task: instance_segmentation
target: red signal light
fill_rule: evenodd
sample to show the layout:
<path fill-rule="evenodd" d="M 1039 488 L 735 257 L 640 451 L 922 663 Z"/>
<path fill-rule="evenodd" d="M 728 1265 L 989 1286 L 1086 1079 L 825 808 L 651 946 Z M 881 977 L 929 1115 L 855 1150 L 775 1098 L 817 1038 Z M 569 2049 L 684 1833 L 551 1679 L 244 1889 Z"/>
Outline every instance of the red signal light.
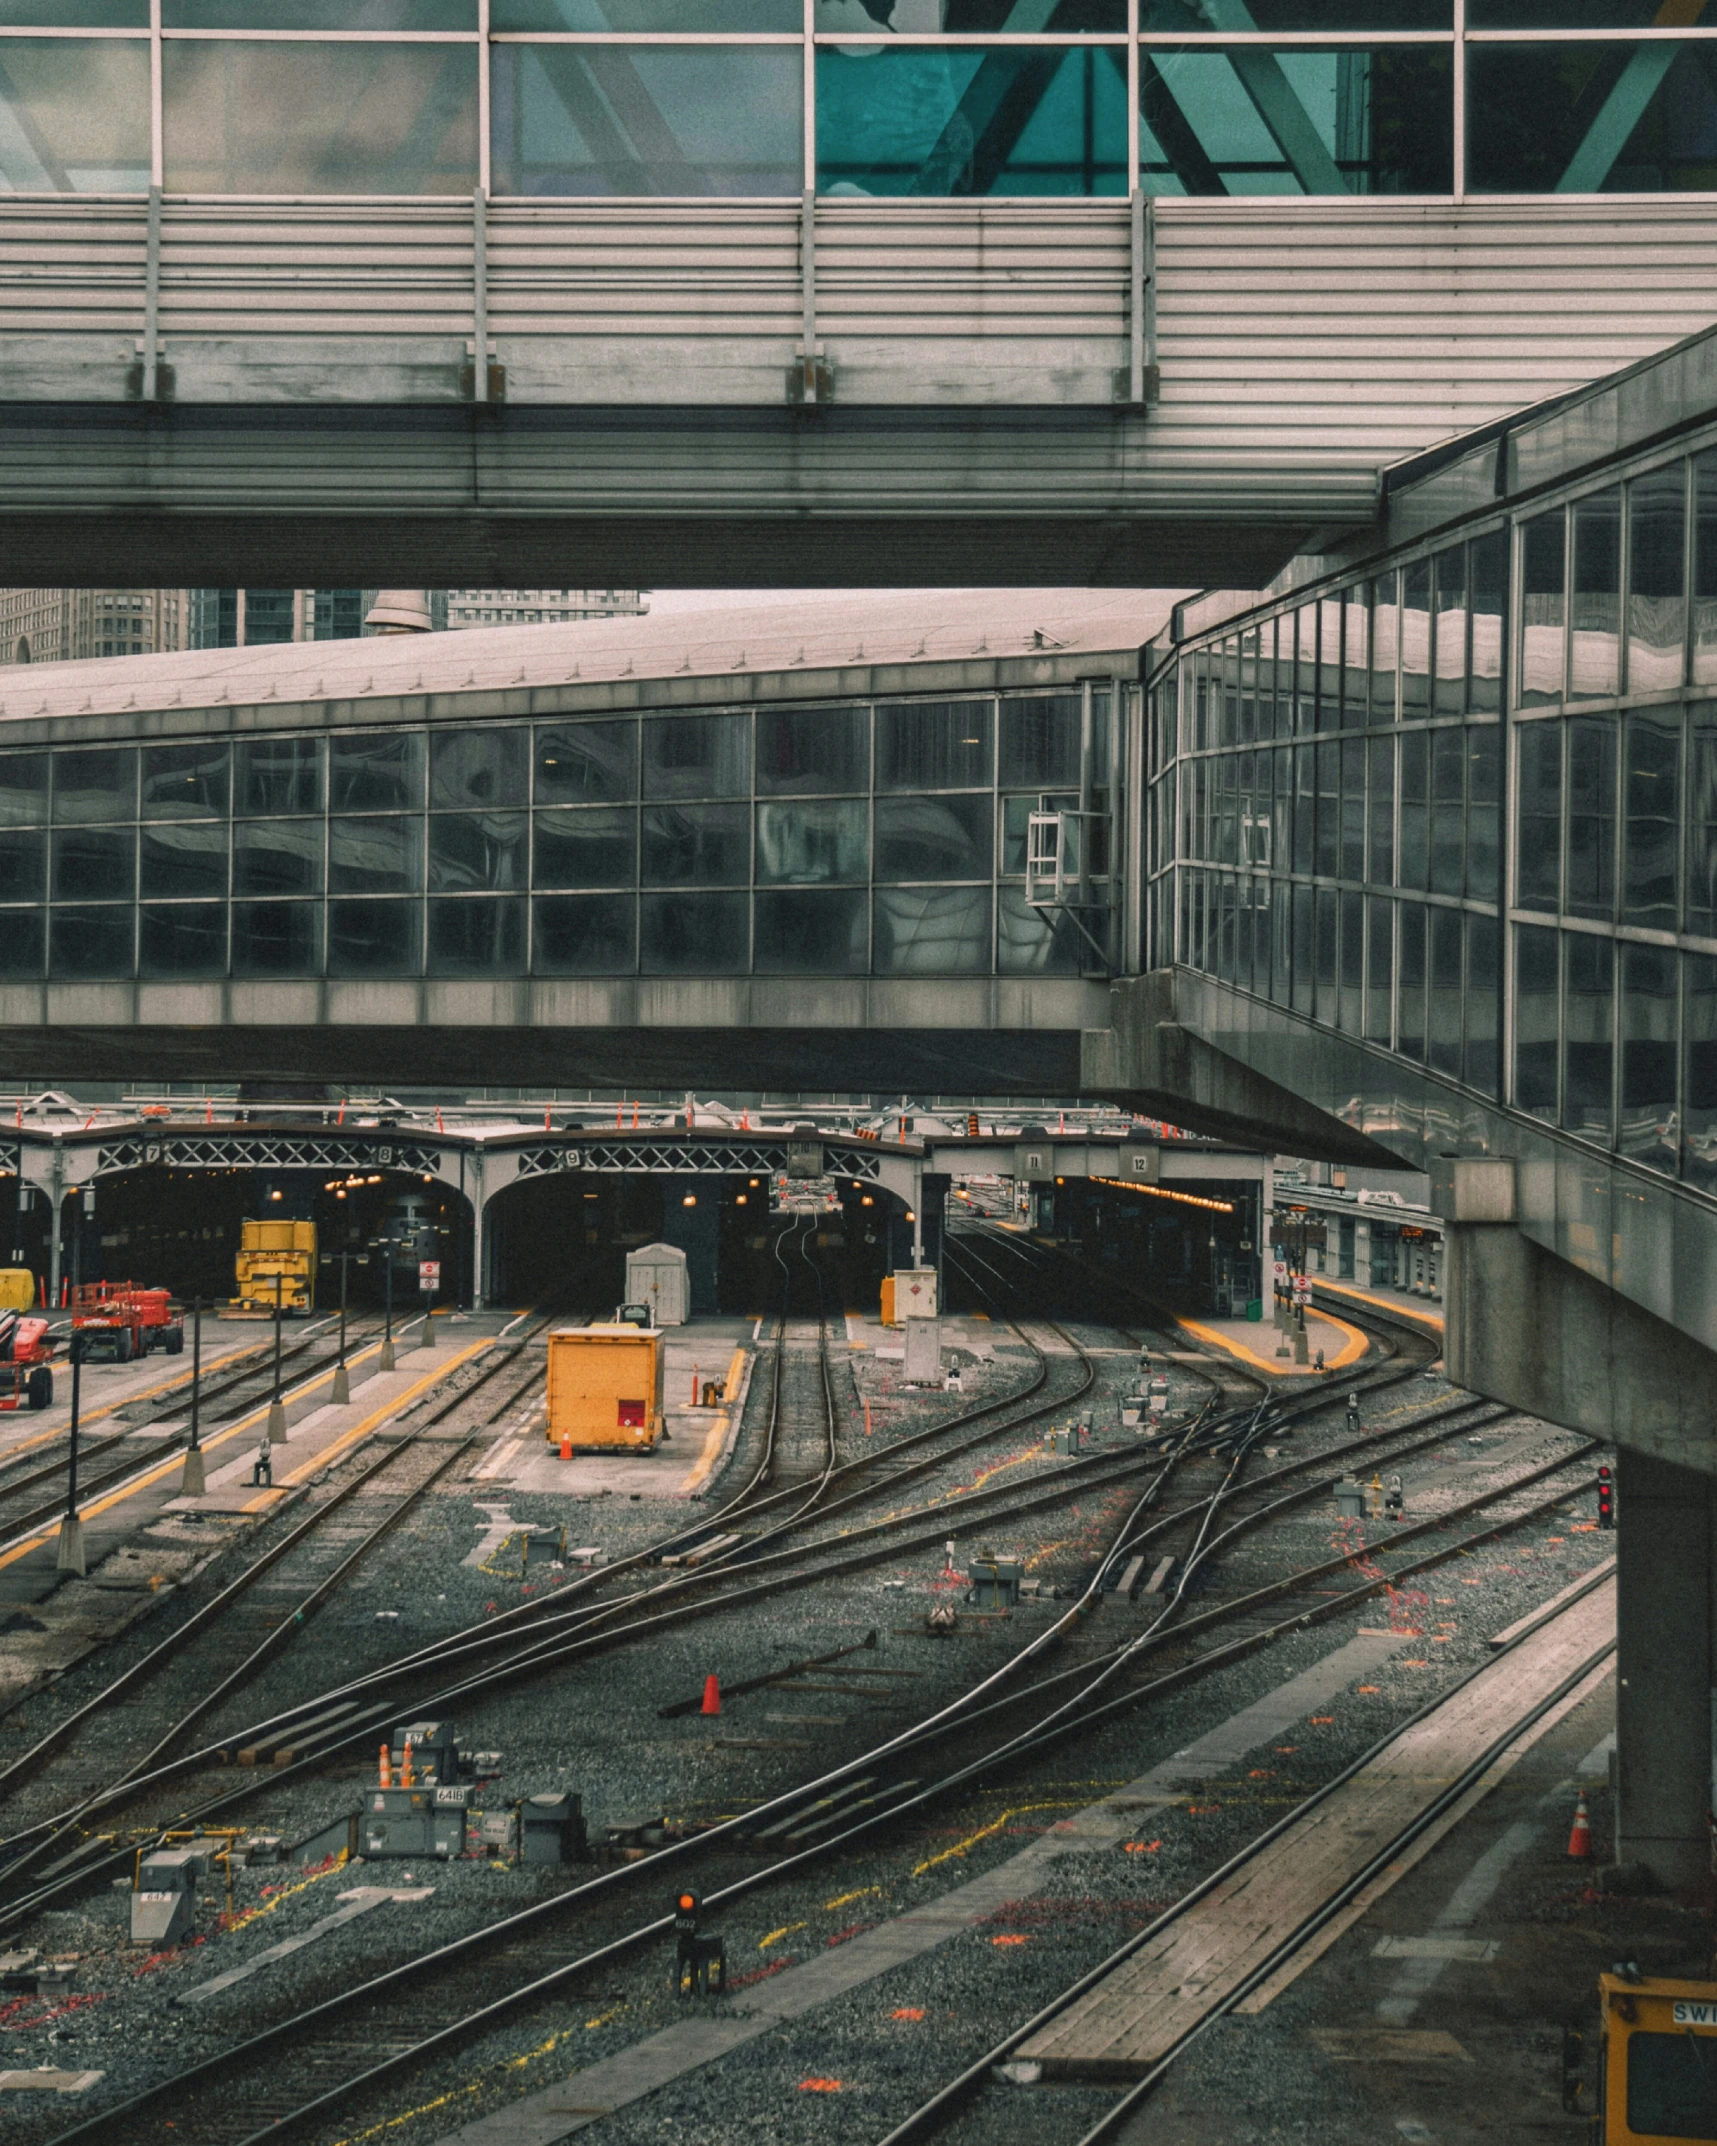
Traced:
<path fill-rule="evenodd" d="M 1613 1471 L 1608 1464 L 1598 1466 L 1597 1475 L 1597 1520 L 1600 1529 L 1611 1530 L 1615 1527 Z"/>

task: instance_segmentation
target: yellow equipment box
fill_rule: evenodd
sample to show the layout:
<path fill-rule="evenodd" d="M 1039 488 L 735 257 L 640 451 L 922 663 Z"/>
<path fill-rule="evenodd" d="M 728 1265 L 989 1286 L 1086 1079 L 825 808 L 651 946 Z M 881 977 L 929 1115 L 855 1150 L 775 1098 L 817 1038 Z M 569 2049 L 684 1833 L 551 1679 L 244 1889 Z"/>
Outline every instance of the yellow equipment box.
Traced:
<path fill-rule="evenodd" d="M 548 1444 L 557 1451 L 569 1443 L 574 1450 L 651 1450 L 663 1435 L 664 1337 L 659 1331 L 616 1325 L 561 1331 L 548 1336 Z"/>
<path fill-rule="evenodd" d="M 314 1303 L 317 1236 L 314 1222 L 301 1220 L 252 1219 L 241 1223 L 241 1247 L 235 1262 L 238 1310 L 267 1317 L 275 1310 L 277 1277 L 282 1315 L 308 1315 Z"/>
<path fill-rule="evenodd" d="M 1717 2141 L 1717 1983 L 1603 1974 L 1598 1978 L 1603 2014 L 1599 2134 L 1604 2146 L 1670 2146 L 1670 2141 Z"/>
<path fill-rule="evenodd" d="M 37 1291 L 35 1277 L 27 1268 L 0 1269 L 0 1310 L 26 1310 L 35 1308 Z"/>

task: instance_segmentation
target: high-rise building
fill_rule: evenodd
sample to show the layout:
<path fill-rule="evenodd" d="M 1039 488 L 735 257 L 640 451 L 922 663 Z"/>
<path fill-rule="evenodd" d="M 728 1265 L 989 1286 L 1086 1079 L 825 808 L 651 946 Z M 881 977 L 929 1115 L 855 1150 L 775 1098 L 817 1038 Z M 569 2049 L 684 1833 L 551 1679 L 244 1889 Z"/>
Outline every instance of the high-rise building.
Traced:
<path fill-rule="evenodd" d="M 98 589 L 0 588 L 0 665 L 50 662 L 173 651 L 187 647 L 190 591 L 179 589 Z"/>
<path fill-rule="evenodd" d="M 371 589 L 204 589 L 192 591 L 192 620 L 189 645 L 200 649 L 359 638 L 378 591 Z M 447 625 L 447 592 L 433 591 L 429 595 L 432 623 L 438 631 Z"/>
<path fill-rule="evenodd" d="M 601 617 L 643 614 L 648 608 L 647 596 L 640 590 L 546 589 L 531 590 L 459 589 L 446 592 L 448 628 L 459 629 L 530 623 L 561 623 Z"/>

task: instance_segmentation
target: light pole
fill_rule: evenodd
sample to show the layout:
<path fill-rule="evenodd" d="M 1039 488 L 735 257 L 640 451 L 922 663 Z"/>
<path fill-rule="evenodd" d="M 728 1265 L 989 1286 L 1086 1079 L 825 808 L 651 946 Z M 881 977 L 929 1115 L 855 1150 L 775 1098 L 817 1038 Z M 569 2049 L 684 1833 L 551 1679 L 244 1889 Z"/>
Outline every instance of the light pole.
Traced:
<path fill-rule="evenodd" d="M 200 1496 L 205 1493 L 205 1467 L 200 1442 L 200 1333 L 201 1303 L 200 1296 L 193 1300 L 192 1315 L 192 1368 L 190 1425 L 181 1495 L 188 1497 Z"/>
<path fill-rule="evenodd" d="M 276 1272 L 275 1283 L 273 1376 L 273 1390 L 267 1425 L 267 1442 L 270 1446 L 287 1442 L 288 1437 L 285 1411 L 281 1391 L 281 1337 L 283 1274 Z"/>
<path fill-rule="evenodd" d="M 392 1293 L 393 1241 L 389 1235 L 380 1239 L 384 1262 L 384 1339 L 380 1359 L 380 1372 L 391 1373 L 395 1368 L 395 1355 L 392 1336 Z"/>
<path fill-rule="evenodd" d="M 343 1249 L 338 1255 L 341 1271 L 340 1317 L 337 1361 L 332 1390 L 332 1406 L 347 1406 L 350 1401 L 350 1389 L 346 1353 L 349 1250 Z"/>
<path fill-rule="evenodd" d="M 75 1328 L 70 1341 L 71 1391 L 67 1510 L 61 1524 L 56 1553 L 56 1569 L 84 1576 L 86 1567 L 83 1537 L 78 1511 L 78 1475 L 80 1395 L 82 1351 Z"/>

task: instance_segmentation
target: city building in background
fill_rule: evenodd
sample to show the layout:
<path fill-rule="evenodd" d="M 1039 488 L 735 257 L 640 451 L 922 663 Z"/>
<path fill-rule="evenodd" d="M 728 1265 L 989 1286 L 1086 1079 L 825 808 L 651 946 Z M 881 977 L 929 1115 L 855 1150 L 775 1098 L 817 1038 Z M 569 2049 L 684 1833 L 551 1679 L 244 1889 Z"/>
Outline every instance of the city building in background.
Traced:
<path fill-rule="evenodd" d="M 378 593 L 375 589 L 202 589 L 192 591 L 189 647 L 207 649 L 360 638 Z M 647 609 L 647 598 L 639 590 L 537 589 L 427 590 L 432 628 L 436 631 L 504 625 L 563 623 L 603 617 L 639 615 Z"/>
<path fill-rule="evenodd" d="M 188 591 L 177 589 L 108 589 L 0 588 L 0 664 L 9 665 L 176 651 L 187 647 Z"/>
<path fill-rule="evenodd" d="M 611 590 L 571 589 L 458 589 L 446 592 L 447 626 L 453 629 L 488 627 L 497 625 L 566 623 L 595 618 L 642 615 L 649 608 L 645 592 L 633 589 Z"/>

